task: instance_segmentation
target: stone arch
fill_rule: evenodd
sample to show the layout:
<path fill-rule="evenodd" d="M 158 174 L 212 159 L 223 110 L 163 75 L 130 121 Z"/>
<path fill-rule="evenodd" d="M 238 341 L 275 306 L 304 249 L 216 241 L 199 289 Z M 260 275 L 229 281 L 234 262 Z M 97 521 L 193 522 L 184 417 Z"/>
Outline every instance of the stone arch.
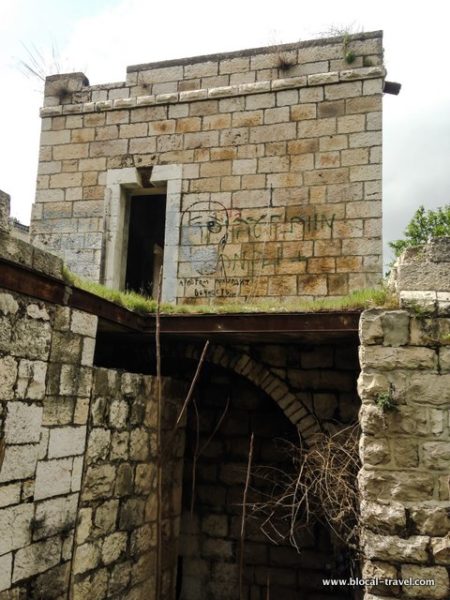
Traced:
<path fill-rule="evenodd" d="M 287 418 L 297 429 L 303 440 L 307 445 L 311 444 L 314 435 L 318 433 L 321 429 L 318 419 L 303 402 L 299 396 L 292 392 L 285 381 L 270 371 L 265 366 L 254 359 L 247 353 L 225 347 L 221 345 L 212 345 L 207 354 L 205 361 L 234 372 L 265 392 L 279 407 Z M 178 355 L 182 354 L 186 359 L 199 360 L 201 353 L 199 347 L 191 344 L 177 347 L 171 351 Z"/>

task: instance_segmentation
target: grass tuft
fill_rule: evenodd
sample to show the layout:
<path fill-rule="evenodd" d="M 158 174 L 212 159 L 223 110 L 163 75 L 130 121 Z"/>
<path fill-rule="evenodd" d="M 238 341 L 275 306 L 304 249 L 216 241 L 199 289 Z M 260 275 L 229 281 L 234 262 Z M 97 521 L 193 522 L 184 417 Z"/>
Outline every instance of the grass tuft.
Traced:
<path fill-rule="evenodd" d="M 206 314 L 247 313 L 282 313 L 305 312 L 326 312 L 344 310 L 360 310 L 375 307 L 398 308 L 398 303 L 395 297 L 385 288 L 370 288 L 355 291 L 340 298 L 322 298 L 315 300 L 299 300 L 284 302 L 277 300 L 265 300 L 239 303 L 198 305 L 187 305 L 161 304 L 161 314 Z M 76 275 L 64 267 L 63 274 L 65 281 L 74 286 L 103 298 L 135 312 L 147 314 L 156 312 L 157 306 L 156 300 L 131 291 L 120 291 L 109 288 L 101 284 L 89 281 Z"/>

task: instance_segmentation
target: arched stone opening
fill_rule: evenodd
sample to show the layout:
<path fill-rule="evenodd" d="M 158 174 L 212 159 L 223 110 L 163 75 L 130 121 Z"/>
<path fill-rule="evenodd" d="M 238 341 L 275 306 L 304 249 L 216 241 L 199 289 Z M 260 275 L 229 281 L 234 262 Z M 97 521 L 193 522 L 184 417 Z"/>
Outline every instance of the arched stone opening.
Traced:
<path fill-rule="evenodd" d="M 242 508 L 251 432 L 254 433 L 252 478 L 247 498 L 247 513 L 243 560 L 243 584 L 244 598 L 262 600 L 268 597 L 288 600 L 300 597 L 311 598 L 324 593 L 329 597 L 352 598 L 351 593 L 338 588 L 325 590 L 322 580 L 334 576 L 349 576 L 340 563 L 342 556 L 338 556 L 329 531 L 324 526 L 316 525 L 303 531 L 297 536 L 300 553 L 286 540 L 272 540 L 262 531 L 263 519 L 252 513 L 251 504 L 272 492 L 272 484 L 264 479 L 268 467 L 280 472 L 293 468 L 283 441 L 298 444 L 298 431 L 274 401 L 265 392 L 231 370 L 209 363 L 204 365 L 196 390 L 195 400 L 188 406 L 179 549 L 177 600 L 233 600 L 239 597 L 238 585 L 240 568 Z M 275 534 L 267 528 L 273 539 Z"/>
<path fill-rule="evenodd" d="M 194 503 L 194 517 L 190 519 L 190 502 L 192 486 L 192 457 L 196 442 L 195 429 L 192 425 L 195 408 L 191 400 L 188 412 L 188 431 L 184 464 L 184 485 L 174 484 L 174 493 L 182 494 L 184 505 L 183 517 L 180 521 L 180 549 L 178 569 L 178 600 L 200 600 L 237 598 L 239 594 L 235 582 L 239 556 L 239 523 L 247 462 L 251 423 L 266 416 L 267 439 L 256 439 L 255 464 L 264 465 L 274 438 L 301 439 L 305 448 L 313 444 L 317 431 L 336 431 L 356 421 L 360 403 L 356 391 L 356 381 L 359 370 L 356 344 L 299 342 L 295 343 L 210 345 L 196 387 L 202 445 L 215 429 L 224 407 L 223 394 L 231 390 L 234 399 L 231 410 L 238 414 L 230 420 L 236 427 L 227 433 L 227 424 L 224 419 L 214 438 L 220 440 L 220 449 L 214 457 L 202 455 L 207 464 L 196 471 L 196 490 L 200 481 L 207 488 Z M 322 580 L 331 577 L 347 578 L 351 575 L 345 560 L 339 564 L 345 553 L 335 542 L 325 528 L 318 527 L 308 534 L 307 546 L 299 555 L 287 544 L 277 546 L 264 537 L 255 522 L 255 529 L 248 532 L 256 537 L 246 554 L 247 599 L 265 600 L 267 596 L 267 577 L 270 572 L 271 598 L 298 598 L 299 591 L 307 599 L 319 596 L 354 598 L 354 592 L 349 588 L 322 585 Z M 164 342 L 162 349 L 163 374 L 190 382 L 199 363 L 203 343 Z M 153 345 L 127 345 L 120 354 L 121 366 L 129 371 L 132 367 L 152 373 L 155 363 Z M 256 398 L 254 407 L 244 409 L 247 394 Z M 117 359 L 113 353 L 101 357 L 112 366 Z M 217 520 L 217 535 L 208 532 Z M 220 488 L 225 499 L 222 504 L 217 496 Z M 233 459 L 233 452 L 240 447 L 241 455 Z M 283 463 L 285 457 L 278 454 L 274 460 Z M 203 544 L 214 555 L 204 555 Z M 212 470 L 214 479 L 208 483 L 207 478 Z M 245 433 L 238 428 L 246 421 Z M 212 386 L 207 381 L 211 376 L 215 379 Z M 205 421 L 205 411 L 213 415 Z M 213 439 L 208 450 L 215 448 Z M 230 476 L 234 468 L 235 482 Z M 201 411 L 200 402 L 207 405 Z M 240 468 L 228 467 L 229 463 Z"/>

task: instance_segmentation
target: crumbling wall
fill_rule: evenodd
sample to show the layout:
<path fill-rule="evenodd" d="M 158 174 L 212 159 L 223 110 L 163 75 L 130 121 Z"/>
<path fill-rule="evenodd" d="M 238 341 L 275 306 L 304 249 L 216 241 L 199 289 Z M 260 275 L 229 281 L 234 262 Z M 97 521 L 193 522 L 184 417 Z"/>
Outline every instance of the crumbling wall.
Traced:
<path fill-rule="evenodd" d="M 67 306 L 41 301 L 21 293 L 0 288 L 0 599 L 99 600 L 118 596 L 137 600 L 155 595 L 156 516 L 158 497 L 154 475 L 159 446 L 157 432 L 157 388 L 154 378 L 93 368 L 97 317 Z M 180 410 L 181 387 L 162 379 L 163 402 L 161 436 L 165 450 L 162 489 L 162 515 L 161 544 L 162 586 L 159 598 L 172 598 L 175 582 L 181 492 L 181 460 L 184 440 L 182 427 L 172 439 L 173 424 Z M 45 272 L 47 291 L 61 282 L 62 260 L 11 236 L 4 229 L 0 234 L 1 267 L 15 263 L 30 270 L 17 269 L 16 277 L 34 276 L 32 270 Z M 0 209 L 1 225 L 8 222 L 9 213 L 6 198 L 1 198 Z M 10 275 L 6 280 L 13 288 L 31 287 Z"/>
<path fill-rule="evenodd" d="M 95 368 L 91 401 L 85 463 L 78 517 L 73 566 L 73 600 L 117 598 L 137 599 L 153 598 L 155 594 L 158 534 L 157 529 L 158 500 L 157 485 L 158 429 L 157 412 L 157 385 L 154 377 Z M 181 407 L 180 386 L 163 379 L 164 412 L 163 417 L 164 476 L 162 502 L 162 585 L 160 598 L 172 599 L 174 594 L 178 549 L 179 522 L 181 506 L 182 459 L 184 451 L 183 429 L 179 429 L 168 448 L 164 446 L 172 436 L 173 427 Z"/>
<path fill-rule="evenodd" d="M 383 82 L 381 32 L 346 37 L 131 67 L 125 83 L 89 87 L 83 74 L 56 76 L 47 79 L 36 198 L 32 219 L 32 241 L 64 257 L 69 267 L 80 275 L 118 287 L 123 284 L 122 259 L 126 254 L 126 207 L 130 194 L 154 187 L 167 187 L 167 208 L 163 291 L 164 299 L 180 303 L 231 302 L 249 299 L 341 296 L 356 288 L 378 285 L 381 277 L 381 117 Z M 349 63 L 343 57 L 352 51 L 354 60 Z"/>
<path fill-rule="evenodd" d="M 450 318 L 445 304 L 435 313 L 419 307 L 415 311 L 374 309 L 364 312 L 361 319 L 361 335 L 359 392 L 362 402 L 360 417 L 362 432 L 360 451 L 363 465 L 359 480 L 361 493 L 363 532 L 362 547 L 365 558 L 363 576 L 368 579 L 378 578 L 378 584 L 368 586 L 367 598 L 394 596 L 405 598 L 449 598 L 450 543 L 448 535 L 450 526 L 449 513 L 450 508 L 449 489 L 450 443 L 449 417 L 450 397 Z M 399 584 L 398 579 L 415 580 L 416 585 L 410 582 Z M 433 580 L 433 585 L 424 581 Z"/>
<path fill-rule="evenodd" d="M 113 597 L 146 598 L 155 593 L 156 513 L 157 501 L 155 467 L 158 450 L 156 436 L 156 387 L 154 378 L 92 368 L 97 318 L 82 312 L 41 302 L 6 291 L 0 292 L 0 598 L 51 598 L 66 599 L 71 588 L 73 600 L 102 599 Z M 181 461 L 184 438 L 180 428 L 165 459 L 163 490 L 163 585 L 161 597 L 171 598 L 175 583 L 177 547 L 181 493 Z M 180 387 L 163 379 L 163 439 L 168 438 L 180 407 Z"/>
<path fill-rule="evenodd" d="M 81 482 L 91 384 L 93 352 L 97 318 L 66 307 L 56 306 L 2 290 L 0 294 L 0 493 L 0 590 L 13 589 L 16 596 L 0 593 L 0 597 L 54 598 L 65 597 L 71 568 L 72 548 Z"/>

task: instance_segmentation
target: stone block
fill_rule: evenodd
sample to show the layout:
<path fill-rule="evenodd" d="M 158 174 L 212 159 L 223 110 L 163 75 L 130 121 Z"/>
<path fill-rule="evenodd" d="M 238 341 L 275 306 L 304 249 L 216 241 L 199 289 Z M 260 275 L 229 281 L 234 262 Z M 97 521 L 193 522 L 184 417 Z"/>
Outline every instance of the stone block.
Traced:
<path fill-rule="evenodd" d="M 41 320 L 45 321 L 49 321 L 50 319 L 46 306 L 40 306 L 37 304 L 28 304 L 26 311 L 28 316 L 33 319 Z"/>
<path fill-rule="evenodd" d="M 369 590 L 383 596 L 393 594 L 397 595 L 399 591 L 399 585 L 387 585 L 383 584 L 384 581 L 389 580 L 394 580 L 398 579 L 397 572 L 397 567 L 386 562 L 374 561 L 365 561 L 363 566 L 362 575 L 364 579 L 376 580 L 380 583 L 376 585 L 368 586 Z"/>
<path fill-rule="evenodd" d="M 108 573 L 106 569 L 97 569 L 99 570 L 93 571 L 82 578 L 77 578 L 74 584 L 73 591 L 73 596 L 72 600 L 103 600 L 106 596 L 108 581 Z"/>
<path fill-rule="evenodd" d="M 445 507 L 435 506 L 418 506 L 410 509 L 410 516 L 418 532 L 417 533 L 434 536 L 441 536 L 446 534 L 450 529 L 450 518 Z"/>
<path fill-rule="evenodd" d="M 366 530 L 363 535 L 363 544 L 365 553 L 368 558 L 390 561 L 396 561 L 416 563 L 426 563 L 428 559 L 428 547 L 430 542 L 430 538 L 426 536 L 411 536 L 405 539 L 395 536 L 382 535 L 374 534 Z"/>
<path fill-rule="evenodd" d="M 14 334 L 9 348 L 11 353 L 18 356 L 25 357 L 31 360 L 37 360 L 42 361 L 47 359 L 50 346 L 51 334 L 50 324 L 32 319 L 23 319 L 16 321 Z"/>
<path fill-rule="evenodd" d="M 125 501 L 124 501 L 120 509 L 119 526 L 121 530 L 130 530 L 143 525 L 144 519 L 145 501 L 140 498 L 131 498 Z"/>
<path fill-rule="evenodd" d="M 82 498 L 87 501 L 101 498 L 110 497 L 113 491 L 116 475 L 116 469 L 111 465 L 94 465 L 88 467 L 82 493 Z"/>
<path fill-rule="evenodd" d="M 406 598 L 426 598 L 438 600 L 445 600 L 449 595 L 449 576 L 445 567 L 422 567 L 415 565 L 403 565 L 401 568 L 401 578 L 411 580 L 419 580 L 423 582 L 421 585 L 403 586 L 403 593 Z M 434 582 L 426 585 L 425 582 Z"/>
<path fill-rule="evenodd" d="M 115 488 L 115 494 L 119 496 L 128 496 L 132 494 L 133 488 L 133 469 L 131 465 L 127 463 L 122 463 L 124 464 L 120 464 L 117 470 L 117 476 Z"/>
<path fill-rule="evenodd" d="M 87 422 L 89 414 L 89 398 L 78 398 L 76 402 L 74 413 L 73 421 L 75 425 L 85 425 Z"/>
<path fill-rule="evenodd" d="M 151 464 L 138 464 L 136 468 L 135 483 L 135 493 L 140 494 L 148 494 L 155 479 L 155 465 Z"/>
<path fill-rule="evenodd" d="M 33 544 L 17 551 L 15 556 L 13 576 L 13 583 L 43 572 L 56 565 L 60 561 L 61 555 L 61 541 L 59 537 L 55 537 L 45 541 Z"/>
<path fill-rule="evenodd" d="M 84 451 L 86 440 L 86 426 L 72 427 L 58 427 L 50 430 L 49 447 L 48 454 L 49 458 L 60 458 L 70 456 L 81 455 Z"/>
<path fill-rule="evenodd" d="M 413 439 L 398 439 L 393 442 L 393 448 L 392 453 L 396 466 L 407 468 L 418 467 L 419 463 L 419 454 L 417 441 Z"/>
<path fill-rule="evenodd" d="M 379 394 L 389 392 L 390 386 L 390 381 L 384 374 L 378 373 L 371 373 L 361 372 L 358 379 L 357 384 L 358 394 L 363 401 L 368 400 L 375 400 Z"/>
<path fill-rule="evenodd" d="M 4 458 L 0 473 L 0 483 L 30 478 L 34 477 L 38 455 L 39 448 L 39 444 L 29 444 L 25 445 L 6 445 Z"/>
<path fill-rule="evenodd" d="M 50 357 L 52 361 L 73 364 L 78 363 L 81 350 L 81 337 L 75 334 L 59 332 L 58 331 L 53 334 Z"/>
<path fill-rule="evenodd" d="M 419 502 L 431 500 L 433 498 L 434 480 L 432 473 L 415 471 L 412 470 L 408 471 L 391 471 L 371 470 L 364 467 L 360 472 L 358 478 L 361 492 L 366 499 L 372 501 L 380 501 L 393 500 L 401 502 Z"/>
<path fill-rule="evenodd" d="M 0 556 L 0 592 L 4 590 L 9 589 L 11 585 L 12 569 L 12 556 L 14 556 L 11 553 Z"/>
<path fill-rule="evenodd" d="M 80 545 L 87 541 L 91 534 L 93 530 L 93 523 L 92 518 L 93 510 L 90 506 L 86 508 L 80 508 L 78 511 L 78 517 L 76 533 L 76 543 Z"/>
<path fill-rule="evenodd" d="M 446 346 L 448 347 L 441 347 L 439 350 L 439 363 L 441 371 L 446 372 L 450 372 L 450 347 Z"/>
<path fill-rule="evenodd" d="M 71 562 L 69 561 L 52 568 L 48 571 L 37 577 L 32 581 L 31 592 L 33 598 L 44 598 L 50 600 L 62 600 L 65 596 L 69 587 L 70 572 Z"/>
<path fill-rule="evenodd" d="M 21 487 L 21 483 L 13 483 L 13 484 L 0 485 L 0 508 L 20 503 Z"/>
<path fill-rule="evenodd" d="M 4 315 L 15 315 L 19 309 L 19 305 L 15 298 L 11 294 L 2 292 L 0 295 L 0 312 Z"/>
<path fill-rule="evenodd" d="M 43 501 L 36 505 L 35 526 L 33 533 L 33 539 L 38 540 L 52 536 L 62 532 L 66 533 L 75 526 L 78 504 L 78 494 L 71 494 L 71 495 Z"/>
<path fill-rule="evenodd" d="M 126 426 L 129 412 L 129 407 L 126 401 L 121 399 L 116 399 L 111 402 L 109 410 L 109 424 L 114 428 L 118 429 L 122 429 Z"/>
<path fill-rule="evenodd" d="M 95 350 L 95 339 L 87 337 L 83 339 L 82 346 L 81 365 L 84 366 L 92 367 L 94 358 Z"/>
<path fill-rule="evenodd" d="M 448 391 L 450 388 L 450 374 L 427 373 L 419 374 L 412 373 L 406 385 L 405 393 L 409 396 L 413 403 L 427 404 L 445 407 L 448 402 Z"/>
<path fill-rule="evenodd" d="M 130 440 L 129 455 L 131 460 L 146 461 L 148 458 L 151 447 L 150 446 L 151 440 L 147 431 L 143 428 L 137 428 L 132 430 L 130 436 Z"/>
<path fill-rule="evenodd" d="M 37 467 L 36 474 L 35 497 L 36 500 L 47 498 L 63 494 L 68 494 L 71 490 L 71 485 L 73 461 L 71 457 L 48 461 L 39 461 Z"/>
<path fill-rule="evenodd" d="M 448 534 L 446 537 L 436 538 L 431 539 L 431 548 L 434 559 L 436 564 L 440 564 L 450 566 L 450 537 Z"/>
<path fill-rule="evenodd" d="M 87 450 L 87 462 L 92 463 L 104 460 L 108 457 L 111 441 L 111 430 L 96 427 L 92 429 L 89 435 Z"/>
<path fill-rule="evenodd" d="M 89 314 L 74 310 L 72 313 L 71 324 L 71 331 L 74 333 L 93 338 L 95 338 L 97 328 L 98 316 Z"/>
<path fill-rule="evenodd" d="M 408 311 L 389 311 L 382 314 L 381 317 L 384 339 L 383 343 L 384 345 L 396 347 L 408 344 L 409 338 L 409 323 L 410 319 Z"/>
<path fill-rule="evenodd" d="M 399 534 L 403 533 L 406 526 L 406 515 L 404 506 L 399 502 L 382 503 L 380 502 L 371 502 L 366 500 L 362 500 L 361 505 L 361 518 L 364 526 L 376 533 L 393 534 Z"/>
<path fill-rule="evenodd" d="M 129 431 L 123 431 L 121 432 L 113 432 L 112 434 L 111 443 L 110 460 L 127 460 L 129 455 L 128 451 L 129 445 Z"/>
<path fill-rule="evenodd" d="M 13 396 L 13 390 L 17 375 L 17 363 L 15 359 L 11 356 L 5 356 L 0 358 L 0 400 L 11 400 Z"/>
<path fill-rule="evenodd" d="M 86 543 L 81 545 L 76 548 L 74 557 L 73 568 L 74 573 L 78 574 L 95 569 L 99 565 L 101 558 L 101 546 L 100 542 L 94 542 L 92 543 Z"/>
<path fill-rule="evenodd" d="M 23 504 L 0 509 L 0 530 L 2 533 L 0 537 L 0 555 L 2 555 L 27 545 L 31 542 L 31 523 L 33 516 L 34 508 L 32 504 Z"/>
<path fill-rule="evenodd" d="M 104 536 L 113 532 L 117 527 L 117 517 L 119 505 L 118 500 L 109 500 L 99 505 L 96 509 L 94 519 L 93 534 L 95 537 L 100 536 Z"/>
<path fill-rule="evenodd" d="M 434 470 L 448 469 L 450 464 L 450 442 L 427 442 L 422 445 L 421 461 L 424 467 Z"/>
<path fill-rule="evenodd" d="M 112 595 L 122 592 L 122 593 L 127 589 L 129 582 L 131 574 L 131 566 L 130 562 L 123 562 L 113 566 L 111 570 L 108 588 L 108 593 Z M 162 593 L 164 593 L 164 585 L 163 583 Z"/>
<path fill-rule="evenodd" d="M 372 465 L 388 464 L 391 459 L 388 440 L 385 438 L 374 438 L 370 436 L 362 435 L 360 442 L 360 451 L 361 461 L 366 465 Z"/>
<path fill-rule="evenodd" d="M 42 407 L 34 404 L 27 404 L 23 402 L 10 402 L 8 405 L 8 410 L 5 423 L 5 442 L 8 444 L 25 444 L 36 443 L 40 441 L 42 417 L 43 411 Z M 40 364 L 45 366 L 45 362 Z"/>
<path fill-rule="evenodd" d="M 409 369 L 413 370 L 430 369 L 437 369 L 437 357 L 436 353 L 433 349 L 420 347 L 414 347 L 396 348 L 373 346 L 362 346 L 360 349 L 360 364 L 363 369 L 375 368 L 383 371 L 397 369 Z"/>
<path fill-rule="evenodd" d="M 104 538 L 102 546 L 102 559 L 103 563 L 107 565 L 112 563 L 118 560 L 122 554 L 126 551 L 127 545 L 128 537 L 126 532 L 116 532 Z"/>

